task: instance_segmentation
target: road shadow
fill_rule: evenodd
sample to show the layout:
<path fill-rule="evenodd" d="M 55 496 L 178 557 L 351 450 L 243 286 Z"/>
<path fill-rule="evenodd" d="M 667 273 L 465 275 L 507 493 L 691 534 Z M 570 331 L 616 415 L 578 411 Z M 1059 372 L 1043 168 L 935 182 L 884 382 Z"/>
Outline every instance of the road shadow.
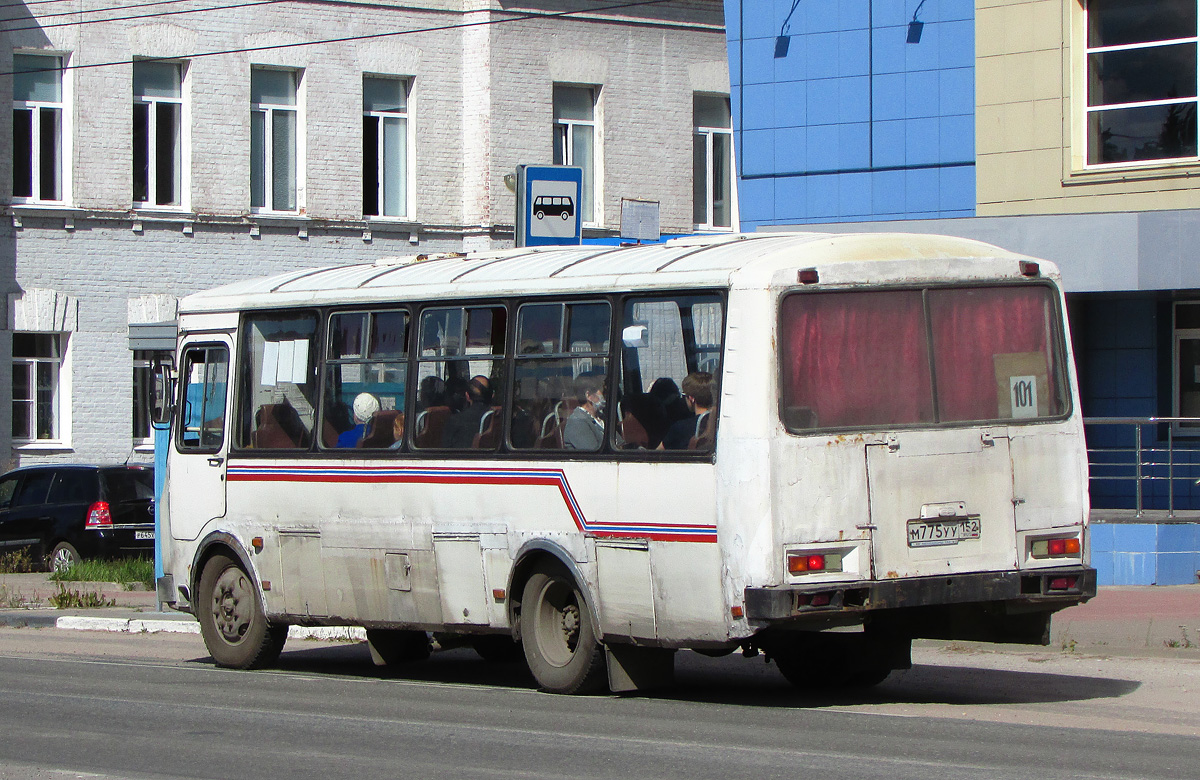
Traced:
<path fill-rule="evenodd" d="M 1038 704 L 1120 698 L 1140 688 L 1139 682 L 1116 678 L 1060 674 L 1035 670 L 1005 670 L 976 666 L 947 666 L 917 663 L 912 669 L 894 672 L 881 684 L 873 688 L 828 692 L 794 686 L 762 658 L 744 658 L 737 654 L 715 659 L 684 650 L 677 654 L 674 684 L 634 695 L 671 700 L 758 707 L 811 708 L 890 704 L 939 704 L 969 706 L 1008 704 Z M 523 662 L 499 663 L 485 661 L 467 647 L 436 652 L 426 661 L 383 667 L 373 665 L 365 642 L 292 641 L 274 668 L 284 672 L 368 679 L 408 681 L 473 686 L 533 689 L 537 686 Z M 193 659 L 193 663 L 212 664 L 211 657 Z M 814 670 L 814 679 L 819 679 L 820 670 Z"/>
<path fill-rule="evenodd" d="M 271 669 L 286 672 L 385 680 L 389 679 L 491 687 L 510 687 L 535 689 L 536 685 L 523 661 L 508 663 L 487 662 L 468 647 L 434 652 L 428 660 L 381 667 L 372 662 L 366 642 L 288 641 L 278 661 Z M 209 656 L 192 659 L 192 663 L 212 665 L 215 661 Z"/>

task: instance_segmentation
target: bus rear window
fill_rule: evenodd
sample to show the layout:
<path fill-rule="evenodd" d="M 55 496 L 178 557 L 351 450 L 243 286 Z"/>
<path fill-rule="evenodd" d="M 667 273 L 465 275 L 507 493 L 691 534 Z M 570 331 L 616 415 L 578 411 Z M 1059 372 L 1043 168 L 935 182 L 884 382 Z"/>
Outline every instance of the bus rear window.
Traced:
<path fill-rule="evenodd" d="M 1066 414 L 1067 404 L 1062 368 L 1062 341 L 1053 289 L 1044 285 L 794 294 L 786 297 L 781 308 L 782 415 L 785 426 L 793 432 L 814 429 L 880 427 L 1051 418 Z"/>

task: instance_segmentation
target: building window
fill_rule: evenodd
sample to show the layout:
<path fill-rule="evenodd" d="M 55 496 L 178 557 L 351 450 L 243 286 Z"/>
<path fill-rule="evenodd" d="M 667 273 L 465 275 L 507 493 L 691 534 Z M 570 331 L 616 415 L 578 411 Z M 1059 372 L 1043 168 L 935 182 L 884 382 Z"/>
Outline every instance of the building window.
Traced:
<path fill-rule="evenodd" d="M 29 201 L 62 202 L 63 88 L 63 58 L 59 56 L 15 54 L 13 58 L 14 113 L 13 118 L 13 197 Z"/>
<path fill-rule="evenodd" d="M 1179 302 L 1174 305 L 1174 416 L 1200 418 L 1200 302 Z M 1195 434 L 1200 434 L 1200 423 L 1181 423 L 1177 427 Z"/>
<path fill-rule="evenodd" d="M 153 370 L 155 364 L 170 363 L 173 355 L 167 351 L 145 350 L 133 350 L 132 413 L 132 437 L 135 445 L 153 445 L 154 435 L 151 425 L 154 375 Z"/>
<path fill-rule="evenodd" d="M 135 62 L 133 69 L 133 200 L 139 205 L 181 205 L 181 194 L 182 67 L 177 63 Z"/>
<path fill-rule="evenodd" d="M 276 70 L 253 68 L 251 73 L 251 205 L 253 209 L 266 211 L 293 212 L 298 211 L 297 192 L 298 170 L 298 137 L 297 72 L 288 70 Z"/>
<path fill-rule="evenodd" d="M 693 105 L 694 123 L 693 150 L 694 154 L 693 181 L 693 220 L 697 229 L 730 229 L 733 225 L 732 127 L 729 98 L 723 96 L 695 94 Z"/>
<path fill-rule="evenodd" d="M 1195 158 L 1197 154 L 1197 0 L 1091 0 L 1087 4 L 1087 161 L 1089 165 Z"/>
<path fill-rule="evenodd" d="M 363 118 L 364 140 L 363 191 L 363 214 L 369 216 L 408 216 L 408 150 L 407 82 L 397 78 L 363 77 Z"/>
<path fill-rule="evenodd" d="M 595 207 L 595 102 L 597 89 L 593 87 L 569 86 L 557 86 L 553 88 L 554 142 L 553 165 L 579 166 L 583 171 L 582 206 L 580 213 L 584 223 L 598 222 Z"/>
<path fill-rule="evenodd" d="M 18 443 L 53 441 L 62 439 L 60 410 L 63 402 L 60 391 L 60 379 L 62 368 L 62 349 L 65 339 L 64 334 L 16 332 L 13 337 L 12 437 Z"/>

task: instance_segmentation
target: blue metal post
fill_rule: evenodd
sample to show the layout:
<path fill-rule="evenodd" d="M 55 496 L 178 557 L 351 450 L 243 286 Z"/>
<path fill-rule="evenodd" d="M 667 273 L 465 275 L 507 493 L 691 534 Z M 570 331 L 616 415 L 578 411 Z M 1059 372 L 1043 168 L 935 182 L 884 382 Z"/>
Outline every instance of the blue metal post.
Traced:
<path fill-rule="evenodd" d="M 158 580 L 164 575 L 163 553 L 162 540 L 163 528 L 161 515 L 162 499 L 166 473 L 167 459 L 167 453 L 170 442 L 170 431 L 169 424 L 163 424 L 153 423 L 154 437 L 155 482 L 154 486 L 155 504 L 155 539 L 154 548 L 156 599 L 156 611 L 163 611 L 163 603 L 157 589 Z"/>

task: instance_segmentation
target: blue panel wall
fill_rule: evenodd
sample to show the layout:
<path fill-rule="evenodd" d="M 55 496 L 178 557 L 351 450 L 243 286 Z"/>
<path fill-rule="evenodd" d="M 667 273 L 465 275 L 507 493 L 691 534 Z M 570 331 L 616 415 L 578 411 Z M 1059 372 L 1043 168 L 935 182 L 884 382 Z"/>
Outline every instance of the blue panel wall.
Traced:
<path fill-rule="evenodd" d="M 787 223 L 973 216 L 975 207 L 974 140 L 974 20 L 971 0 L 925 0 L 916 17 L 923 22 L 919 42 L 908 43 L 910 25 L 920 0 L 793 0 L 725 0 L 742 227 Z M 787 56 L 776 57 L 776 38 L 782 34 L 789 38 Z"/>
<path fill-rule="evenodd" d="M 1174 585 L 1195 583 L 1200 566 L 1200 526 L 1194 523 L 1140 524 L 1092 524 L 1091 529 L 1091 562 L 1097 571 L 1098 585 Z"/>

